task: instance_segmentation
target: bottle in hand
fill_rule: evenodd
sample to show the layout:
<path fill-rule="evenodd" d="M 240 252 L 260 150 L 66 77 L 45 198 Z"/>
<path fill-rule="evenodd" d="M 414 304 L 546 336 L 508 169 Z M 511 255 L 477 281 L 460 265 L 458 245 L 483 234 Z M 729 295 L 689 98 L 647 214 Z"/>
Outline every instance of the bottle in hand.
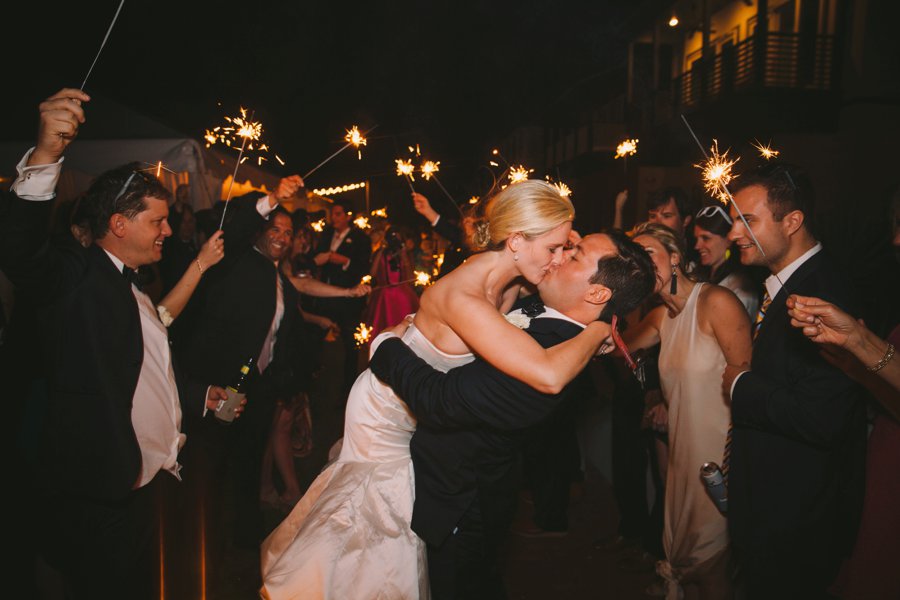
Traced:
<path fill-rule="evenodd" d="M 222 402 L 216 411 L 216 417 L 221 421 L 231 423 L 235 417 L 235 409 L 240 406 L 241 402 L 245 397 L 245 389 L 254 358 L 251 356 L 241 368 L 239 372 L 232 382 L 226 387 L 227 399 Z"/>

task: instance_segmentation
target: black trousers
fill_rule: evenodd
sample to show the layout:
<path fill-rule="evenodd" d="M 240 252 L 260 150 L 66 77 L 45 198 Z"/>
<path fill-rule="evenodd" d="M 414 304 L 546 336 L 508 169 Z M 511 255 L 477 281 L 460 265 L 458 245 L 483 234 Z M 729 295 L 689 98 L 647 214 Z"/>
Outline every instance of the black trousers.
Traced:
<path fill-rule="evenodd" d="M 117 501 L 104 501 L 75 495 L 58 493 L 44 496 L 41 501 L 43 510 L 40 552 L 45 562 L 60 572 L 67 599 L 135 598 L 160 598 L 161 573 L 159 560 L 166 554 L 160 536 L 160 522 L 177 482 L 171 474 L 161 471 L 151 482 Z"/>
<path fill-rule="evenodd" d="M 433 600 L 490 600 L 505 599 L 506 595 L 497 562 L 500 539 L 490 531 L 486 531 L 481 510 L 477 502 L 464 515 L 453 534 L 440 546 L 427 544 L 428 566 L 431 592 Z"/>

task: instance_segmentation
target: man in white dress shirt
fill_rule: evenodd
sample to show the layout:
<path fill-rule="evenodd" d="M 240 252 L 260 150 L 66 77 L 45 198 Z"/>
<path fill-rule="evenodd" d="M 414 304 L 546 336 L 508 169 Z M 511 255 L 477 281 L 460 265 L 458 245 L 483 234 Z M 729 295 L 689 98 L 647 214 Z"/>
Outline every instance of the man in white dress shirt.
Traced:
<path fill-rule="evenodd" d="M 182 409 L 201 413 L 225 395 L 221 388 L 196 387 L 196 393 L 179 396 L 166 332 L 149 297 L 140 290 L 134 275 L 137 268 L 160 260 L 163 241 L 172 234 L 167 222 L 169 192 L 150 174 L 136 171 L 133 166 L 121 167 L 97 177 L 84 199 L 95 243 L 89 247 L 52 245 L 46 233 L 64 152 L 84 121 L 83 103 L 90 98 L 80 90 L 64 89 L 41 104 L 38 141 L 17 166 L 18 175 L 9 193 L 0 197 L 0 267 L 39 307 L 39 337 L 45 349 L 47 391 L 36 478 L 44 518 L 36 534 L 43 559 L 61 572 L 67 598 L 140 598 L 158 594 L 157 502 L 168 481 L 180 480 L 178 454 L 186 439 L 181 432 Z"/>

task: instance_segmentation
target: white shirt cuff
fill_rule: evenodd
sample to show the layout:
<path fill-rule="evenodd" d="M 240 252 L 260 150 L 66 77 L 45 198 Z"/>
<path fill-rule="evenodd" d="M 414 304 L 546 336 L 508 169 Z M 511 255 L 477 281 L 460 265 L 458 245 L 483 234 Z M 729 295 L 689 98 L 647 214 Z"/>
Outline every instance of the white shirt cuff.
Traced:
<path fill-rule="evenodd" d="M 737 383 L 741 376 L 749 372 L 750 371 L 743 371 L 737 375 L 733 381 L 730 389 L 729 396 L 733 399 L 734 390 Z"/>
<path fill-rule="evenodd" d="M 269 216 L 274 210 L 278 205 L 278 202 L 276 201 L 275 207 L 270 205 L 270 194 L 262 197 L 257 201 L 256 208 L 257 212 L 265 219 L 268 219 Z"/>
<path fill-rule="evenodd" d="M 16 166 L 18 175 L 10 189 L 20 198 L 32 201 L 41 201 L 52 200 L 56 195 L 56 188 L 64 158 L 62 156 L 56 163 L 41 165 L 26 166 L 29 159 L 35 148 L 32 146 Z"/>
<path fill-rule="evenodd" d="M 343 271 L 347 271 L 351 263 L 352 262 L 348 260 L 348 261 L 342 268 Z"/>
<path fill-rule="evenodd" d="M 431 226 L 434 227 L 439 221 L 442 215 L 438 214 L 435 219 L 431 222 Z"/>

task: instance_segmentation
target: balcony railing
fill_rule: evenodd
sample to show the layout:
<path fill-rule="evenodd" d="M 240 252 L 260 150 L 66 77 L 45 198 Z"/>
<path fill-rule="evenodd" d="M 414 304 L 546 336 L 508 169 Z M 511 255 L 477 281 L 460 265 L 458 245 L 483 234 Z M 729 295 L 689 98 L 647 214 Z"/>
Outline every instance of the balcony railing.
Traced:
<path fill-rule="evenodd" d="M 834 82 L 834 37 L 829 35 L 803 36 L 793 33 L 769 32 L 766 37 L 766 47 L 762 63 L 764 74 L 760 77 L 758 56 L 755 50 L 756 38 L 751 37 L 733 46 L 726 46 L 712 58 L 708 68 L 704 68 L 703 59 L 694 62 L 692 68 L 674 80 L 680 106 L 686 107 L 695 106 L 708 101 L 718 99 L 735 91 L 755 87 L 828 91 L 832 89 Z"/>

